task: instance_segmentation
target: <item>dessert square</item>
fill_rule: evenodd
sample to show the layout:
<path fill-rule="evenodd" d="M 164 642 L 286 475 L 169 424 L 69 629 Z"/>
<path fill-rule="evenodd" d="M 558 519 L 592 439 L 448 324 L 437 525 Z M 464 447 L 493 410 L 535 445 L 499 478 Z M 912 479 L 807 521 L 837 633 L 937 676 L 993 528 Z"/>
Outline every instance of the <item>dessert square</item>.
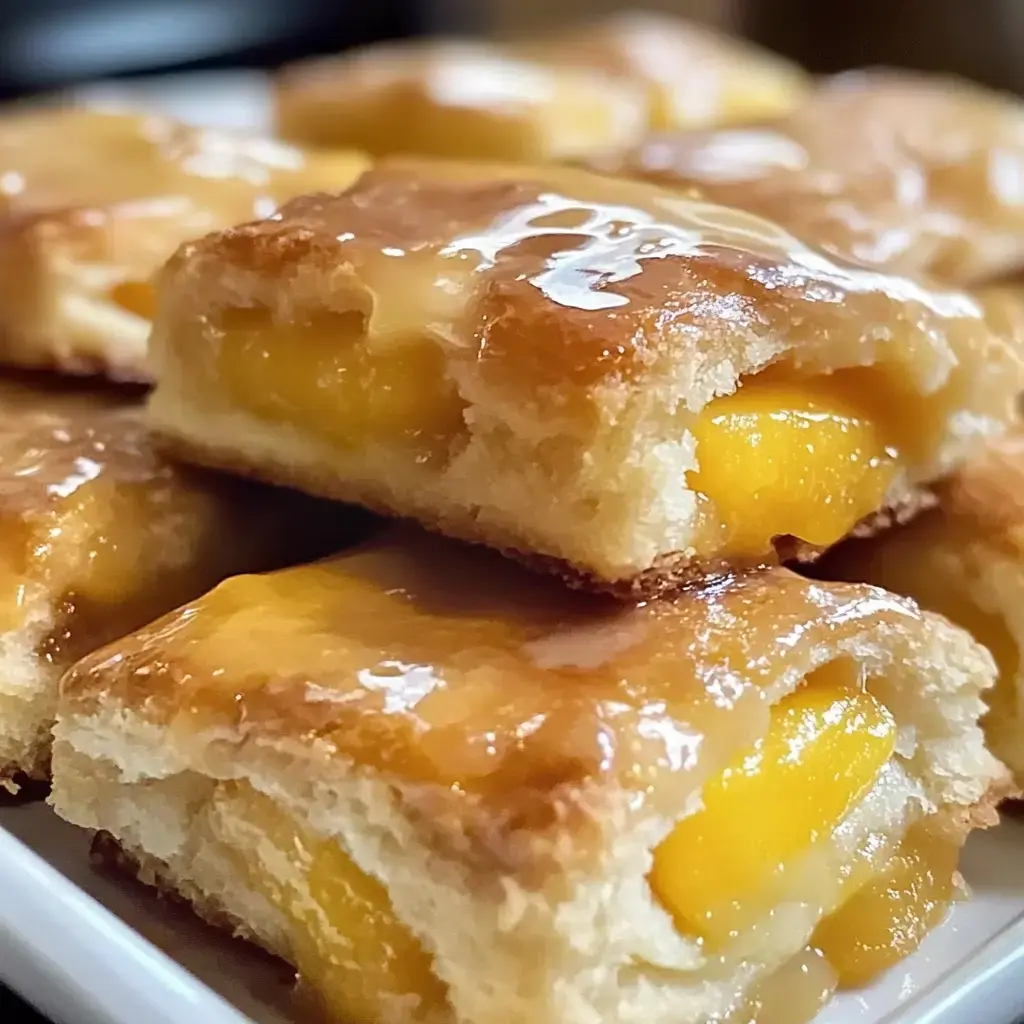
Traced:
<path fill-rule="evenodd" d="M 793 555 L 807 559 L 850 532 L 908 515 L 930 498 L 923 485 L 951 470 L 1007 428 L 1023 382 L 1015 347 L 990 329 L 979 300 L 828 257 L 769 221 L 646 185 L 568 169 L 394 161 L 380 163 L 345 192 L 298 198 L 272 219 L 218 232 L 182 247 L 161 276 L 152 350 L 159 383 L 149 406 L 154 431 L 176 455 L 417 520 L 448 534 L 506 550 L 582 585 L 651 595 L 723 564 L 758 564 Z"/>
<path fill-rule="evenodd" d="M 295 559 L 318 556 L 347 539 L 343 512 L 301 496 L 170 463 L 150 447 L 140 405 L 110 395 L 0 382 L 0 784 L 12 789 L 14 776 L 45 777 L 49 765 L 50 737 L 61 673 L 81 656 L 167 612 L 233 573 L 276 567 Z M 291 516 L 303 526 L 296 531 Z"/>
<path fill-rule="evenodd" d="M 80 662 L 64 677 L 54 758 L 53 804 L 62 817 L 112 836 L 141 877 L 192 901 L 200 912 L 294 963 L 304 984 L 340 1021 L 583 1024 L 599 1019 L 701 1024 L 780 1005 L 808 1020 L 836 985 L 858 985 L 913 950 L 955 896 L 958 850 L 967 829 L 995 821 L 992 804 L 1010 788 L 1005 770 L 985 748 L 977 721 L 995 671 L 989 653 L 943 619 L 871 586 L 815 583 L 778 567 L 704 578 L 668 601 L 627 604 L 569 591 L 487 551 L 399 533 L 315 566 L 229 580 L 204 597 Z"/>

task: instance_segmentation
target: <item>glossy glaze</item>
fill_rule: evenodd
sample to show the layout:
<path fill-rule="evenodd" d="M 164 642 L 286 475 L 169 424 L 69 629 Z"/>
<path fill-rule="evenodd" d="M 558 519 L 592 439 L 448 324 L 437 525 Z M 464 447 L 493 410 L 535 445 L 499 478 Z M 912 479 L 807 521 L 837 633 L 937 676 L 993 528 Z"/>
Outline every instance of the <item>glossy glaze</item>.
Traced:
<path fill-rule="evenodd" d="M 959 82 L 890 72 L 861 72 L 838 76 L 789 116 L 771 125 L 654 137 L 630 153 L 602 161 L 601 167 L 679 188 L 695 188 L 713 200 L 747 209 L 778 221 L 804 239 L 869 265 L 910 273 L 927 273 L 958 284 L 972 283 L 1013 271 L 1024 262 L 1024 108 L 1019 101 Z"/>
<path fill-rule="evenodd" d="M 870 589 L 817 586 L 781 569 L 712 577 L 670 603 L 633 606 L 566 591 L 558 584 L 522 571 L 487 552 L 414 537 L 409 543 L 396 540 L 318 566 L 229 581 L 193 605 L 81 663 L 65 682 L 65 694 L 75 704 L 97 698 L 126 704 L 188 735 L 216 725 L 243 735 L 289 736 L 374 768 L 397 780 L 434 782 L 497 804 L 543 815 L 551 794 L 610 778 L 677 812 L 685 793 L 766 731 L 769 714 L 763 691 L 788 670 L 809 672 L 816 647 L 886 622 L 913 631 L 918 616 L 912 607 Z"/>
<path fill-rule="evenodd" d="M 218 213 L 216 225 L 270 214 L 282 201 L 310 188 L 326 187 L 332 163 L 341 188 L 352 179 L 347 164 L 357 159 L 351 155 L 309 156 L 298 149 L 274 141 L 193 128 L 163 117 L 119 114 L 80 109 L 65 109 L 9 115 L 0 120 L 0 210 L 8 216 L 30 215 L 79 207 L 108 207 L 117 203 L 125 217 L 160 217 L 177 208 L 179 215 L 205 203 Z"/>
<path fill-rule="evenodd" d="M 964 295 L 934 290 L 827 258 L 769 222 L 739 211 L 687 199 L 648 185 L 608 179 L 572 170 L 393 161 L 368 172 L 345 194 L 308 196 L 290 203 L 274 218 L 250 230 L 261 260 L 328 260 L 344 270 L 332 276 L 330 307 L 349 316 L 357 329 L 337 339 L 346 345 L 365 335 L 369 344 L 382 349 L 413 339 L 440 345 L 451 362 L 473 361 L 491 380 L 505 387 L 573 389 L 714 356 L 739 358 L 752 337 L 785 338 L 794 348 L 793 361 L 815 369 L 840 347 L 850 362 L 864 361 L 864 342 L 886 343 L 878 358 L 897 361 L 918 353 L 924 367 L 936 340 L 949 337 L 980 348 L 991 342 L 978 305 Z M 185 309 L 207 297 L 179 295 Z"/>
<path fill-rule="evenodd" d="M 261 523 L 265 512 L 247 510 L 256 493 L 248 487 L 176 465 L 158 456 L 149 444 L 139 404 L 79 390 L 24 388 L 6 383 L 0 389 L 0 620 L 5 630 L 20 631 L 41 609 L 57 621 L 41 642 L 40 655 L 60 666 L 162 613 L 217 581 L 229 571 L 275 564 L 278 546 Z M 271 495 L 268 508 L 280 506 L 280 498 Z"/>

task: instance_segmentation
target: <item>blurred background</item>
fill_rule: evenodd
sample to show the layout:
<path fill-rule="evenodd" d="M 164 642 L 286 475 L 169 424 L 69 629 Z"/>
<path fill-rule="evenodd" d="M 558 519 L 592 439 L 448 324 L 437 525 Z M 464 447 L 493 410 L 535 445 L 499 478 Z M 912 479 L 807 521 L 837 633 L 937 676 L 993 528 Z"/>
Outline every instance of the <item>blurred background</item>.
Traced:
<path fill-rule="evenodd" d="M 383 0 L 357 3 L 344 0 L 0 0 L 0 98 L 14 98 L 103 78 L 178 71 L 268 67 L 309 54 L 332 52 L 372 40 L 454 32 L 506 32 L 538 27 L 555 22 L 589 18 L 629 5 L 608 0 Z M 1024 91 L 1024 68 L 1019 58 L 1024 34 L 1023 0 L 814 0 L 648 0 L 640 6 L 674 11 L 755 39 L 794 58 L 816 72 L 874 63 L 956 71 L 995 86 Z"/>

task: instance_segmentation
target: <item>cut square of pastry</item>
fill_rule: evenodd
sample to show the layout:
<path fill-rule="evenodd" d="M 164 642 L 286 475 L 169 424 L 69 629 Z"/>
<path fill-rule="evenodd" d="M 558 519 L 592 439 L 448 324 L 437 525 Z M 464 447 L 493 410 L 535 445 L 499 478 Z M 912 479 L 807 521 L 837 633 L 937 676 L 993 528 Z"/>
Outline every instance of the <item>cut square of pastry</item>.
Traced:
<path fill-rule="evenodd" d="M 53 805 L 68 820 L 108 834 L 142 878 L 190 899 L 201 914 L 251 938 L 296 965 L 304 983 L 340 1021 L 585 1024 L 598 1020 L 677 1024 L 731 1020 L 781 1002 L 788 1020 L 808 1020 L 836 985 L 856 986 L 910 953 L 953 898 L 959 845 L 970 826 L 995 821 L 991 804 L 1007 786 L 1006 771 L 985 748 L 977 720 L 995 672 L 989 653 L 944 620 L 870 586 L 814 583 L 778 567 L 706 578 L 667 602 L 631 604 L 571 591 L 485 550 L 394 535 L 334 560 L 266 576 L 241 577 L 77 664 L 63 680 L 54 756 Z"/>
<path fill-rule="evenodd" d="M 580 159 L 640 140 L 647 127 L 647 97 L 643 86 L 592 68 L 555 65 L 529 59 L 497 44 L 456 40 L 436 40 L 428 42 L 389 43 L 366 47 L 338 57 L 319 58 L 284 68 L 275 79 L 275 118 L 281 136 L 305 144 L 353 147 L 375 155 L 424 154 L 437 157 L 552 162 Z"/>
<path fill-rule="evenodd" d="M 964 287 L 1019 270 L 1024 264 L 1024 203 L 1018 183 L 1024 179 L 1024 104 L 1020 99 L 947 77 L 877 70 L 845 73 L 827 81 L 789 115 L 768 125 L 655 135 L 632 150 L 595 161 L 602 170 L 639 177 L 676 188 L 696 189 L 709 199 L 748 210 L 778 221 L 798 236 L 863 263 L 905 273 L 928 275 Z"/>
<path fill-rule="evenodd" d="M 297 199 L 272 219 L 210 235 L 181 249 L 163 273 L 152 347 L 159 383 L 149 407 L 154 431 L 177 455 L 417 520 L 455 536 L 499 547 L 586 583 L 646 594 L 667 588 L 696 568 L 813 553 L 884 515 L 905 516 L 928 497 L 921 485 L 949 471 L 1007 425 L 1021 384 L 1021 364 L 1008 344 L 990 332 L 976 300 L 828 258 L 766 220 L 649 186 L 570 170 L 396 161 L 370 170 L 346 193 Z"/>
<path fill-rule="evenodd" d="M 985 453 L 937 487 L 938 505 L 901 529 L 886 532 L 868 541 L 841 545 L 828 555 L 818 570 L 823 576 L 876 583 L 913 598 L 966 629 L 992 652 L 999 669 L 998 683 L 988 696 L 989 712 L 983 722 L 991 749 L 1024 781 L 1024 565 L 1024 435 L 1018 433 L 990 445 Z"/>
<path fill-rule="evenodd" d="M 755 122 L 782 116 L 804 101 L 811 90 L 809 76 L 795 64 L 768 51 L 687 20 L 653 12 L 631 11 L 541 37 L 519 41 L 515 46 L 520 52 L 556 65 L 596 68 L 641 85 L 648 93 L 648 125 L 655 130 L 688 129 L 722 124 Z"/>
<path fill-rule="evenodd" d="M 73 109 L 8 114 L 0 118 L 0 363 L 138 380 L 147 379 L 146 344 L 153 308 L 150 277 L 183 240 L 273 212 L 281 201 L 318 188 L 344 188 L 367 164 L 360 155 L 346 153 L 311 155 L 276 142 L 187 127 L 164 118 Z"/>
<path fill-rule="evenodd" d="M 230 573 L 282 565 L 308 551 L 320 554 L 329 549 L 330 523 L 341 520 L 334 512 L 299 496 L 246 486 L 241 482 L 169 463 L 150 450 L 139 407 L 109 397 L 5 384 L 0 387 L 0 785 L 11 786 L 14 775 L 44 777 L 49 759 L 50 735 L 60 674 L 77 658 L 199 594 Z M 309 520 L 305 531 L 281 530 L 281 517 L 303 515 Z"/>

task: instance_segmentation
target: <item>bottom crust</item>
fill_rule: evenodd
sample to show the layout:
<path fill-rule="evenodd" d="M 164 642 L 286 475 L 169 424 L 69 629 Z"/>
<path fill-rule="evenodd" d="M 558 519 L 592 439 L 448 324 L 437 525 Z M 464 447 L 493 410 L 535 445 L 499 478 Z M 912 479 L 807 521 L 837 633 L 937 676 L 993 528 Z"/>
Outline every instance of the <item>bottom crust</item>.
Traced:
<path fill-rule="evenodd" d="M 95 866 L 133 878 L 155 891 L 160 898 L 187 906 L 202 920 L 213 927 L 231 933 L 233 937 L 249 942 L 286 961 L 289 950 L 274 949 L 271 937 L 257 935 L 246 922 L 231 914 L 222 904 L 195 886 L 174 877 L 167 864 L 159 858 L 140 850 L 128 848 L 109 832 L 100 829 L 94 834 L 89 851 L 90 860 Z"/>
<path fill-rule="evenodd" d="M 323 485 L 310 490 L 309 481 L 313 475 L 281 460 L 268 460 L 258 467 L 227 448 L 198 444 L 163 426 L 153 430 L 154 442 L 172 458 L 267 483 L 284 486 L 361 506 L 385 518 L 414 521 L 429 530 L 464 541 L 489 547 L 533 570 L 555 576 L 572 589 L 606 592 L 622 600 L 648 600 L 667 596 L 714 573 L 731 572 L 743 567 L 733 559 L 696 562 L 685 551 L 662 555 L 653 565 L 629 577 L 608 579 L 588 568 L 557 557 L 524 550 L 511 545 L 486 530 L 478 528 L 470 515 L 447 520 L 442 514 L 404 514 L 324 473 L 319 478 Z M 904 523 L 935 503 L 935 497 L 925 490 L 914 490 L 900 505 L 874 512 L 857 523 L 849 535 L 864 538 L 880 533 L 895 523 Z M 811 544 L 791 536 L 779 536 L 773 539 L 777 562 L 813 563 L 829 546 Z M 751 560 L 749 568 L 773 560 Z"/>

